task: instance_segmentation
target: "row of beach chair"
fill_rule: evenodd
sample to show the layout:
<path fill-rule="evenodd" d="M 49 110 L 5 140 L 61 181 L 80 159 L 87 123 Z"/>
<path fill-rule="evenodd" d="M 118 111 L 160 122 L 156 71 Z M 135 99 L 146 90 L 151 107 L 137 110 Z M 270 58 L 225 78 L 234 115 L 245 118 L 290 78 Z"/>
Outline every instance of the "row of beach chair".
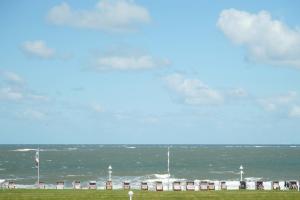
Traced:
<path fill-rule="evenodd" d="M 299 190 L 299 181 L 277 181 L 269 182 L 271 181 L 266 182 L 262 181 L 226 181 L 200 181 L 198 185 L 193 181 L 182 182 L 178 181 L 174 181 L 171 185 L 173 191 L 180 191 L 184 189 L 187 191 L 191 191 L 200 190 L 239 190 L 243 189 L 258 190 Z M 164 191 L 164 185 L 162 181 L 156 181 L 154 187 L 155 191 Z M 85 189 L 97 189 L 97 181 L 90 181 Z M 57 181 L 56 184 L 56 189 L 65 189 L 65 181 Z M 72 184 L 74 189 L 81 189 L 83 188 L 80 181 L 74 181 Z M 105 185 L 105 190 L 113 190 L 113 185 L 112 181 L 107 181 Z M 147 182 L 141 182 L 140 187 L 141 190 L 148 190 L 149 186 Z M 7 189 L 12 189 L 16 188 L 16 184 L 12 181 L 9 181 L 7 185 Z M 131 184 L 126 180 L 123 184 L 123 189 L 127 190 L 131 189 Z M 45 189 L 46 187 L 45 182 L 38 182 L 40 183 L 36 186 L 40 189 Z"/>

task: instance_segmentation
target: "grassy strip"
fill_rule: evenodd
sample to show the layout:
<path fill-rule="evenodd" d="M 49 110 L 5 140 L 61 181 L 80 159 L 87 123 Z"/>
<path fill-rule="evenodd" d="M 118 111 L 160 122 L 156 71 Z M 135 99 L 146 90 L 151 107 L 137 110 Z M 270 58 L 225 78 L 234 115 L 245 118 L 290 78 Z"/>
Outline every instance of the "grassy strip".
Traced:
<path fill-rule="evenodd" d="M 194 192 L 163 192 L 141 191 L 134 191 L 133 200 L 178 200 L 193 200 L 197 199 L 210 200 L 237 200 L 239 199 L 246 200 L 300 200 L 300 192 L 288 191 L 216 191 Z M 99 200 L 124 200 L 128 199 L 128 191 L 118 190 L 111 191 L 95 190 L 32 190 L 28 189 L 24 190 L 20 189 L 14 190 L 0 190 L 0 200 Z"/>

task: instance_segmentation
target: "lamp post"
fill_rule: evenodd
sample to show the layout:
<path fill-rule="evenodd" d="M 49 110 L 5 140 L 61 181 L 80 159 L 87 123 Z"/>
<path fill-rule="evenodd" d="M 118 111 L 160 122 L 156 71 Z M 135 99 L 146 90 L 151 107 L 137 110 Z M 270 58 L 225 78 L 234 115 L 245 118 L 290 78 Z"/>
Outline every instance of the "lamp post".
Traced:
<path fill-rule="evenodd" d="M 111 165 L 109 165 L 108 170 L 109 178 L 108 176 L 108 181 L 112 181 L 111 174 L 112 176 L 112 169 Z"/>
<path fill-rule="evenodd" d="M 170 147 L 168 147 L 167 157 L 168 157 L 167 165 L 168 177 L 168 191 L 171 189 L 169 188 L 170 182 Z"/>
<path fill-rule="evenodd" d="M 244 173 L 243 169 L 244 169 L 242 165 L 241 165 L 239 169 L 240 169 L 240 181 L 244 180 L 243 179 L 243 175 Z"/>
<path fill-rule="evenodd" d="M 132 200 L 133 194 L 135 194 L 131 191 L 128 192 L 129 198 L 129 200 Z"/>

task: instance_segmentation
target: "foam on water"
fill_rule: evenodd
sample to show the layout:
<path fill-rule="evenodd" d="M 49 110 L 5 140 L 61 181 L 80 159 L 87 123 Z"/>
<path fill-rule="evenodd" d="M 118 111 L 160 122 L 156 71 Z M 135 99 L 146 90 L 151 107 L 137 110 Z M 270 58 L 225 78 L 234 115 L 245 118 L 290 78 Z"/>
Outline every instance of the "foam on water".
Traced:
<path fill-rule="evenodd" d="M 24 152 L 35 151 L 38 149 L 30 149 L 24 148 L 26 149 L 16 149 L 11 151 L 20 152 Z"/>

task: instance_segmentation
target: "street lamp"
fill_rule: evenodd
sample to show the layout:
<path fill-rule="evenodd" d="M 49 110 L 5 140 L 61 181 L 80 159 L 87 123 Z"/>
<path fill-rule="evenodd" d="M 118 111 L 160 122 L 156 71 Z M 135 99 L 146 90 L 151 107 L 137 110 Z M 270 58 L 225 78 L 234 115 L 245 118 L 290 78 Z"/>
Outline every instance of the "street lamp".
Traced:
<path fill-rule="evenodd" d="M 244 180 L 243 179 L 243 175 L 244 173 L 243 169 L 244 169 L 242 165 L 241 165 L 239 169 L 240 169 L 240 181 Z"/>
<path fill-rule="evenodd" d="M 111 181 L 112 179 L 111 178 L 112 172 L 112 168 L 110 164 L 108 168 L 108 173 L 109 175 L 108 180 Z"/>
<path fill-rule="evenodd" d="M 131 200 L 132 200 L 133 194 L 135 194 L 131 191 L 128 192 L 129 198 Z"/>

